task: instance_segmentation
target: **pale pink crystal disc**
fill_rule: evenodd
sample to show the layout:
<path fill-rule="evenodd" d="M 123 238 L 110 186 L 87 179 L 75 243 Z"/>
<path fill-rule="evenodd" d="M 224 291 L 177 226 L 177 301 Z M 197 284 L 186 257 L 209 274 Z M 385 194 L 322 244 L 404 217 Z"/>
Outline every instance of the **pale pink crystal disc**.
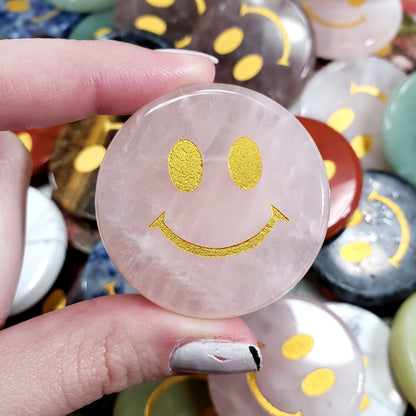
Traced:
<path fill-rule="evenodd" d="M 142 108 L 127 121 L 111 143 L 99 172 L 96 200 L 98 224 L 107 252 L 120 272 L 136 290 L 155 303 L 174 312 L 197 317 L 218 318 L 241 315 L 260 309 L 287 293 L 306 273 L 319 251 L 326 233 L 328 217 L 328 181 L 321 157 L 312 139 L 299 122 L 285 109 L 274 101 L 256 92 L 236 86 L 214 84 L 205 86 L 193 86 L 173 91 Z"/>

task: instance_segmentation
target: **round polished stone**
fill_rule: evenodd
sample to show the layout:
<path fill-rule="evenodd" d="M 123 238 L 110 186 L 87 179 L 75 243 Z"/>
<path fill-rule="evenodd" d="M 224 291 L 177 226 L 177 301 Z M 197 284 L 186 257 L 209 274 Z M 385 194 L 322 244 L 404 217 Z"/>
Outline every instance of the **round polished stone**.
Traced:
<path fill-rule="evenodd" d="M 413 14 L 416 14 L 416 2 L 413 0 L 401 0 L 403 7 L 405 12 Z"/>
<path fill-rule="evenodd" d="M 48 2 L 60 10 L 64 10 L 74 12 L 87 13 L 94 12 L 107 9 L 113 8 L 117 0 L 48 0 Z"/>
<path fill-rule="evenodd" d="M 161 36 L 155 34 L 151 32 L 137 29 L 133 28 L 127 29 L 118 29 L 110 32 L 99 37 L 98 39 L 105 40 L 113 40 L 125 42 L 130 43 L 150 49 L 168 49 L 173 48 L 173 44 L 167 39 Z"/>
<path fill-rule="evenodd" d="M 174 43 L 175 47 L 182 48 L 189 45 L 193 29 L 199 24 L 199 17 L 205 13 L 207 9 L 211 7 L 213 2 L 215 5 L 219 0 L 210 0 L 210 2 L 196 0 L 155 1 L 140 0 L 119 0 L 116 5 L 115 12 L 115 28 L 120 29 L 127 29 L 134 28 L 150 32 L 169 40 Z"/>
<path fill-rule="evenodd" d="M 375 57 L 364 57 L 355 59 L 332 62 L 316 72 L 306 85 L 300 97 L 291 109 L 294 114 L 318 120 L 327 124 L 343 135 L 350 143 L 361 163 L 363 169 L 376 169 L 389 171 L 391 168 L 386 159 L 382 137 L 382 123 L 385 106 L 394 89 L 406 78 L 405 74 L 390 62 L 384 59 Z M 316 104 L 319 99 L 319 105 Z"/>
<path fill-rule="evenodd" d="M 106 34 L 110 33 L 113 29 L 114 16 L 114 11 L 107 11 L 92 13 L 88 15 L 76 25 L 69 35 L 69 39 L 86 40 L 91 40 L 96 39 Z"/>
<path fill-rule="evenodd" d="M 145 106 L 129 119 L 110 145 L 99 174 L 96 201 L 98 226 L 108 253 L 123 277 L 144 296 L 167 309 L 187 315 L 212 318 L 241 315 L 261 308 L 285 294 L 302 278 L 317 255 L 326 233 L 328 217 L 328 183 L 322 159 L 312 139 L 300 123 L 284 108 L 269 98 L 254 91 L 231 85 L 214 84 L 203 86 L 192 86 L 174 91 Z"/>
<path fill-rule="evenodd" d="M 29 187 L 27 195 L 26 210 L 26 224 L 24 257 L 19 281 L 10 314 L 12 316 L 29 309 L 45 296 L 56 280 L 64 263 L 67 245 L 67 234 L 64 219 L 57 206 L 47 197 L 33 187 Z"/>
<path fill-rule="evenodd" d="M 215 416 L 208 390 L 206 376 L 202 375 L 182 375 L 153 381 L 134 386 L 119 393 L 114 406 L 113 416 L 134 416 L 141 415 L 164 416 L 168 415 L 195 416 Z"/>
<path fill-rule="evenodd" d="M 319 57 L 333 60 L 370 55 L 385 47 L 396 35 L 400 28 L 402 20 L 402 6 L 400 0 L 384 0 L 381 5 L 379 0 L 356 0 L 325 2 L 321 0 L 296 0 L 301 5 L 312 23 L 314 35 L 316 39 L 316 50 Z"/>
<path fill-rule="evenodd" d="M 398 388 L 392 372 L 389 359 L 388 348 L 390 329 L 386 323 L 376 315 L 369 311 L 360 307 L 346 303 L 332 302 L 325 304 L 329 309 L 343 320 L 343 321 L 352 331 L 362 351 L 365 365 L 365 371 L 364 394 L 360 409 L 360 415 L 365 416 L 402 416 L 406 413 L 407 405 L 407 401 Z"/>
<path fill-rule="evenodd" d="M 110 259 L 102 243 L 103 242 L 98 242 L 94 249 L 89 256 L 83 271 L 81 279 L 82 300 L 87 300 L 102 296 L 120 294 L 132 294 L 137 293 L 120 274 Z"/>
<path fill-rule="evenodd" d="M 27 130 L 18 130 L 14 132 L 21 140 L 31 154 L 32 162 L 32 174 L 37 175 L 46 169 L 57 138 L 62 130 L 63 126 L 56 126 L 52 127 Z"/>
<path fill-rule="evenodd" d="M 284 106 L 288 106 L 295 100 L 302 90 L 315 65 L 314 40 L 309 22 L 302 10 L 296 3 L 290 0 L 248 0 L 244 2 L 234 1 L 218 2 L 214 7 L 210 7 L 200 18 L 197 26 L 194 30 L 189 48 L 216 56 L 219 61 L 216 67 L 216 82 L 228 83 L 253 89 L 270 97 Z"/>
<path fill-rule="evenodd" d="M 413 407 L 416 408 L 416 333 L 414 329 L 416 325 L 416 294 L 413 294 L 403 302 L 394 317 L 391 329 L 389 348 L 389 355 L 391 364 L 394 374 L 401 389 Z"/>
<path fill-rule="evenodd" d="M 361 351 L 351 332 L 340 319 L 322 304 L 317 302 L 300 298 L 285 297 L 266 308 L 243 318 L 249 324 L 261 346 L 263 365 L 261 371 L 255 373 L 208 376 L 210 392 L 215 407 L 220 415 L 235 416 L 289 415 L 298 416 L 318 416 L 331 414 L 339 416 L 349 416 L 357 414 L 363 396 L 364 364 Z"/>
<path fill-rule="evenodd" d="M 47 37 L 58 38 L 66 37 L 67 35 L 82 17 L 79 13 L 74 13 L 63 11 L 56 9 L 45 0 L 0 0 L 0 39 L 17 38 Z"/>
<path fill-rule="evenodd" d="M 67 212 L 78 217 L 95 221 L 95 190 L 98 171 L 108 146 L 117 131 L 123 124 L 124 118 L 112 116 L 96 116 L 87 119 L 71 123 L 63 129 L 56 142 L 50 160 L 49 167 L 53 176 L 52 180 L 54 184 L 53 199 Z"/>
<path fill-rule="evenodd" d="M 416 109 L 416 72 L 401 83 L 393 93 L 386 107 L 383 122 L 383 137 L 386 155 L 394 170 L 398 175 L 404 178 L 416 186 L 416 126 L 414 122 L 414 117 Z"/>
<path fill-rule="evenodd" d="M 322 156 L 327 173 L 330 189 L 330 213 L 326 238 L 327 239 L 333 236 L 342 230 L 358 205 L 361 194 L 362 184 L 362 172 L 359 160 L 352 148 L 344 137 L 332 128 L 321 122 L 308 118 L 298 117 L 298 119 L 304 126 L 314 140 Z"/>
<path fill-rule="evenodd" d="M 416 290 L 416 277 L 414 272 L 416 265 L 416 190 L 412 185 L 389 173 L 378 171 L 364 171 L 364 177 L 362 195 L 357 209 L 351 218 L 346 229 L 323 246 L 313 266 L 322 285 L 339 299 L 369 308 L 378 308 L 384 314 Z"/>

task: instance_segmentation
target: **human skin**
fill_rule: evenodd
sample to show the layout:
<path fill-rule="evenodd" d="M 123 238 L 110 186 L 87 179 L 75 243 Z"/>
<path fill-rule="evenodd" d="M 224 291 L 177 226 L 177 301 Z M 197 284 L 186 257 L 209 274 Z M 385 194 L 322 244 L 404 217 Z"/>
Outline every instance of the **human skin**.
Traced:
<path fill-rule="evenodd" d="M 4 130 L 39 128 L 78 120 L 97 114 L 131 114 L 148 102 L 173 89 L 191 84 L 212 82 L 215 68 L 210 60 L 199 56 L 155 52 L 132 45 L 110 41 L 80 41 L 37 39 L 0 41 L 0 55 L 2 59 L 0 82 L 0 211 L 0 323 L 4 325 L 12 303 L 20 272 L 24 243 L 25 197 L 31 174 L 30 155 L 14 134 Z M 169 360 L 174 347 L 189 340 L 212 340 L 256 344 L 253 332 L 238 318 L 219 320 L 204 320 L 181 316 L 159 308 L 139 295 L 115 295 L 78 303 L 34 318 L 0 331 L 0 342 L 0 414 L 15 415 L 65 415 L 98 399 L 104 394 L 109 394 L 151 379 L 171 375 Z"/>

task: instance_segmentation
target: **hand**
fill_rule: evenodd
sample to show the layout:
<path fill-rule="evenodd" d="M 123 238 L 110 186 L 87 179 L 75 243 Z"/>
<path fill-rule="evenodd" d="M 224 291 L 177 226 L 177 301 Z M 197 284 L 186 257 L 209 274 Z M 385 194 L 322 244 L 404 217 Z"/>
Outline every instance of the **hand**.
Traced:
<path fill-rule="evenodd" d="M 259 358 L 254 335 L 240 319 L 204 320 L 180 316 L 161 309 L 138 295 L 114 295 L 83 302 L 29 320 L 0 332 L 0 415 L 65 415 L 98 399 L 104 394 L 116 392 L 144 381 L 185 371 L 207 372 L 212 371 L 251 371 L 259 368 Z M 143 105 L 170 90 L 189 84 L 211 82 L 214 75 L 213 64 L 207 59 L 195 56 L 155 52 L 128 44 L 109 41 L 79 41 L 32 39 L 28 40 L 0 40 L 2 63 L 0 82 L 0 130 L 37 128 L 73 121 L 97 114 L 131 114 Z M 30 177 L 30 156 L 17 137 L 9 132 L 0 132 L 0 280 L 0 322 L 4 324 L 10 310 L 20 271 L 24 241 L 24 212 L 26 192 Z M 230 360 L 206 360 L 213 348 L 219 347 L 216 353 Z"/>

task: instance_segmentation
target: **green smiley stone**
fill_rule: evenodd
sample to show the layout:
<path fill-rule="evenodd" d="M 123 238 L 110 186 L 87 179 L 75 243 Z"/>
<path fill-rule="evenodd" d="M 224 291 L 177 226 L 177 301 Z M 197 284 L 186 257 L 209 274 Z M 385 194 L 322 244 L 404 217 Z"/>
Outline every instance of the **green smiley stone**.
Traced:
<path fill-rule="evenodd" d="M 393 320 L 390 336 L 389 347 L 389 355 L 393 371 L 400 388 L 413 407 L 416 407 L 416 292 L 402 303 Z"/>
<path fill-rule="evenodd" d="M 396 173 L 416 186 L 416 125 L 415 121 L 416 111 L 416 72 L 410 76 L 395 89 L 388 102 L 385 109 L 382 131 L 385 153 L 388 160 Z"/>
<path fill-rule="evenodd" d="M 86 13 L 99 11 L 109 9 L 114 7 L 116 0 L 48 0 L 56 9 L 74 12 Z"/>
<path fill-rule="evenodd" d="M 86 17 L 74 28 L 69 37 L 70 39 L 85 40 L 91 40 L 99 38 L 99 37 L 112 31 L 112 29 L 114 18 L 114 11 L 104 11 L 90 14 Z"/>

